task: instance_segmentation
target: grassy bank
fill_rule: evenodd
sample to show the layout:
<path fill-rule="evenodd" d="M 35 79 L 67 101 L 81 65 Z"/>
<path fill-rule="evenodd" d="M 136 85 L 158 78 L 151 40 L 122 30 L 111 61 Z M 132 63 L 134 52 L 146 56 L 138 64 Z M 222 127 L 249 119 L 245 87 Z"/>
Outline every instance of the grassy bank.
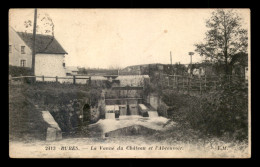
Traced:
<path fill-rule="evenodd" d="M 31 138 L 44 139 L 47 127 L 46 123 L 43 120 L 40 111 L 44 110 L 48 110 L 52 114 L 54 118 L 57 122 L 64 133 L 69 133 L 73 132 L 77 128 L 82 125 L 82 121 L 78 118 L 81 113 L 82 115 L 81 110 L 84 104 L 88 104 L 93 107 L 97 107 L 98 99 L 100 98 L 101 88 L 91 88 L 85 85 L 62 84 L 58 83 L 33 83 L 28 84 L 24 83 L 25 84 L 9 84 L 9 119 L 10 137 L 14 139 L 25 138 Z M 87 124 L 95 119 L 94 121 L 97 121 L 96 112 L 91 112 L 86 122 Z M 39 110 L 35 109 L 35 105 L 39 106 Z"/>
<path fill-rule="evenodd" d="M 170 90 L 162 90 L 162 99 L 165 104 L 171 107 L 166 111 L 167 115 L 166 116 L 172 120 L 180 125 L 183 132 L 187 131 L 190 129 L 200 132 L 199 133 L 200 138 L 215 137 L 222 138 L 226 140 L 237 140 L 242 141 L 248 139 L 248 93 L 247 86 L 240 82 L 230 83 L 232 84 L 223 81 L 221 85 L 221 89 L 213 91 L 213 92 L 196 96 L 191 96 L 187 94 L 180 93 L 176 91 Z"/>
<path fill-rule="evenodd" d="M 35 104 L 32 100 L 33 99 L 28 98 L 24 93 L 26 91 L 23 87 L 13 86 L 9 86 L 9 136 L 11 140 L 17 140 L 38 139 L 44 139 L 46 134 L 46 130 L 48 126 L 43 119 L 40 111 L 36 109 Z"/>

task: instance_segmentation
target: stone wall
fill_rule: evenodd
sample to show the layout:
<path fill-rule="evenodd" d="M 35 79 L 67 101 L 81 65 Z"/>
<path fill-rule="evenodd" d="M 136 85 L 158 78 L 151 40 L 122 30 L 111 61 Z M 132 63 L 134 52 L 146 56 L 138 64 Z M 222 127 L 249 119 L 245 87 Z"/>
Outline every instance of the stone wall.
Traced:
<path fill-rule="evenodd" d="M 147 103 L 148 103 L 155 109 L 157 110 L 159 106 L 161 103 L 161 98 L 158 97 L 158 95 L 152 94 L 151 94 L 147 96 L 147 101 L 146 99 Z"/>

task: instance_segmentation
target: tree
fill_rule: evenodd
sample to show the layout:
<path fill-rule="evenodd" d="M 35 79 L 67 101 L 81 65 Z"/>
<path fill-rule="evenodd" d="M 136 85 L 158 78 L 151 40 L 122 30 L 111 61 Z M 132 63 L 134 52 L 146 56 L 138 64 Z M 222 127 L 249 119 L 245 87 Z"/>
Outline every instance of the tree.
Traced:
<path fill-rule="evenodd" d="M 37 21 L 38 19 L 36 29 L 37 34 L 47 35 L 54 36 L 54 24 L 52 20 L 48 14 L 46 13 L 38 13 L 37 16 Z M 24 29 L 25 33 L 32 33 L 33 31 L 33 29 L 32 24 L 33 24 L 32 20 L 25 20 L 24 23 Z"/>
<path fill-rule="evenodd" d="M 33 36 L 32 38 L 33 42 L 32 59 L 32 72 L 34 76 L 35 74 L 35 60 L 36 48 L 35 46 L 37 42 L 36 41 L 36 33 L 47 35 L 50 37 L 48 44 L 46 44 L 45 49 L 46 50 L 53 41 L 54 39 L 54 25 L 51 18 L 50 18 L 48 14 L 44 14 L 43 17 L 41 14 L 37 14 L 37 9 L 35 9 L 34 18 L 34 26 L 32 27 L 32 21 L 30 20 L 24 21 L 25 30 L 25 34 L 27 34 L 29 30 L 30 33 L 31 28 L 33 28 Z M 39 21 L 37 26 L 37 23 L 37 19 L 41 21 L 40 22 Z"/>
<path fill-rule="evenodd" d="M 229 75 L 228 67 L 233 65 L 230 63 L 235 55 L 239 53 L 247 53 L 248 41 L 247 30 L 242 28 L 241 24 L 242 19 L 237 13 L 232 10 L 220 9 L 212 12 L 211 18 L 206 21 L 206 27 L 210 29 L 206 32 L 205 43 L 195 44 L 196 50 L 200 55 L 210 59 L 211 63 L 223 63 L 224 61 L 225 67 L 225 73 Z"/>
<path fill-rule="evenodd" d="M 54 39 L 54 24 L 52 20 L 48 14 L 46 13 L 38 13 L 37 16 L 37 21 L 36 30 L 36 34 L 46 35 L 50 37 L 50 39 L 48 43 L 46 44 L 45 48 L 46 50 L 53 41 Z M 31 20 L 28 20 L 24 21 L 24 25 L 25 31 L 24 29 L 25 34 L 29 34 L 33 32 L 32 22 Z"/>

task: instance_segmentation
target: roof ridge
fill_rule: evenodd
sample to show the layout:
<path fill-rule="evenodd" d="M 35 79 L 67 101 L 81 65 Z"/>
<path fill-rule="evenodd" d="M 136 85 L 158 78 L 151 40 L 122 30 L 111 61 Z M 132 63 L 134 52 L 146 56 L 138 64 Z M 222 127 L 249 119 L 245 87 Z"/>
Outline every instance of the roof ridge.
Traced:
<path fill-rule="evenodd" d="M 63 48 L 61 45 L 54 36 L 50 35 L 42 34 L 36 34 L 36 52 L 39 53 L 44 53 L 61 54 L 68 54 Z M 25 43 L 32 49 L 32 39 L 33 35 L 32 33 L 22 32 L 16 32 Z"/>
<path fill-rule="evenodd" d="M 43 36 L 50 37 L 48 36 L 52 37 L 56 38 L 53 36 L 55 35 L 51 36 L 53 35 L 41 34 L 36 34 L 36 36 Z M 21 32 L 16 32 L 22 34 L 26 34 L 33 35 L 33 33 Z"/>

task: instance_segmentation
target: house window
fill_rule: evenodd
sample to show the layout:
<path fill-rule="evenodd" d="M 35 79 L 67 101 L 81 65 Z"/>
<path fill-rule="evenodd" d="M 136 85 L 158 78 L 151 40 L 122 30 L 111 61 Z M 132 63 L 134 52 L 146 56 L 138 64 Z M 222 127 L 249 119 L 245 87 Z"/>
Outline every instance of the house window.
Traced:
<path fill-rule="evenodd" d="M 12 45 L 9 45 L 9 53 L 12 53 Z"/>
<path fill-rule="evenodd" d="M 27 66 L 26 65 L 26 60 L 21 60 L 20 62 L 20 66 L 23 67 Z"/>
<path fill-rule="evenodd" d="M 21 54 L 25 54 L 25 46 L 21 46 Z"/>

